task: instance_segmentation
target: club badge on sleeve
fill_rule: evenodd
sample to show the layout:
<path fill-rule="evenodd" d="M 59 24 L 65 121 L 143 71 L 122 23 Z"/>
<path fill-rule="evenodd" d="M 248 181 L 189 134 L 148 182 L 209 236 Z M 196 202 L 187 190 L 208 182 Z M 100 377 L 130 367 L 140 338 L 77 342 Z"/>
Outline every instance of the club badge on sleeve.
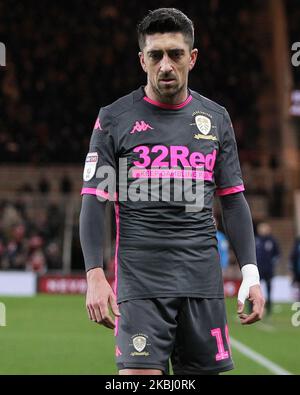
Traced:
<path fill-rule="evenodd" d="M 88 153 L 86 158 L 84 170 L 83 175 L 83 179 L 84 181 L 88 181 L 92 179 L 96 171 L 96 168 L 98 160 L 98 153 L 96 152 L 90 152 L 92 153 Z"/>

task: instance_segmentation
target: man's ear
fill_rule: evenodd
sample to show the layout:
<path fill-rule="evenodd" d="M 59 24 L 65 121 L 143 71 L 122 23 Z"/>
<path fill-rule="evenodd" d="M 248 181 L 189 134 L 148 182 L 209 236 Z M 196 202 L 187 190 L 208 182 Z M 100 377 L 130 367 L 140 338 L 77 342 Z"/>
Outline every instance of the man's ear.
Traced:
<path fill-rule="evenodd" d="M 189 69 L 190 70 L 192 70 L 195 65 L 198 55 L 198 49 L 194 48 L 191 52 L 190 60 Z"/>
<path fill-rule="evenodd" d="M 143 68 L 144 72 L 148 73 L 147 72 L 147 69 L 144 58 L 144 55 L 142 51 L 141 50 L 138 54 L 140 61 L 141 67 Z"/>

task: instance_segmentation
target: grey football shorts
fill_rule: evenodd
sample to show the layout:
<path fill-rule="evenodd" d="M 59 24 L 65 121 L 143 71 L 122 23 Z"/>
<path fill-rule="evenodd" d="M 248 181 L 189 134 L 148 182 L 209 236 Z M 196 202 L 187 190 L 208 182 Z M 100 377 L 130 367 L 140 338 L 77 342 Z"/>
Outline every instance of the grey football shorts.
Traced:
<path fill-rule="evenodd" d="M 156 298 L 125 301 L 119 304 L 121 316 L 117 321 L 115 330 L 116 348 L 116 361 L 118 369 L 159 369 L 165 374 L 169 374 L 169 361 L 171 361 L 174 374 L 180 375 L 185 374 L 214 374 L 233 369 L 226 316 L 224 299 L 208 299 L 184 297 L 163 297 Z"/>

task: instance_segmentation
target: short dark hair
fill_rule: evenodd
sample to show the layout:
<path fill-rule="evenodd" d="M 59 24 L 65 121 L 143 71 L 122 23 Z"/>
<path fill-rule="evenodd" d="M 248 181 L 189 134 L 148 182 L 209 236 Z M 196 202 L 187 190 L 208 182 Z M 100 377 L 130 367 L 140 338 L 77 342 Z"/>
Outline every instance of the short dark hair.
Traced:
<path fill-rule="evenodd" d="M 149 12 L 144 18 L 137 26 L 138 40 L 140 49 L 143 50 L 145 43 L 146 35 L 151 35 L 157 33 L 162 33 L 179 32 L 183 34 L 185 38 L 191 49 L 193 48 L 194 42 L 194 28 L 193 23 L 184 13 L 177 9 L 173 8 L 160 8 Z"/>

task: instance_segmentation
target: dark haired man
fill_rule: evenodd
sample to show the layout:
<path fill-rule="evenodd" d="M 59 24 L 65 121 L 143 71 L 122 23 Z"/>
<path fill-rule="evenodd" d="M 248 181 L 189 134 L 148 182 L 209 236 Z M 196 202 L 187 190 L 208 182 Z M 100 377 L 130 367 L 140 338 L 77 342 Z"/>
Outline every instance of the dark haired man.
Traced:
<path fill-rule="evenodd" d="M 243 186 L 234 134 L 229 116 L 225 109 L 188 88 L 188 75 L 195 65 L 198 51 L 193 48 L 194 38 L 193 23 L 178 9 L 162 8 L 150 12 L 138 26 L 139 53 L 140 63 L 147 76 L 147 85 L 101 109 L 95 125 L 85 166 L 82 207 L 80 219 L 80 233 L 87 273 L 88 288 L 86 305 L 90 319 L 116 330 L 116 361 L 120 374 L 167 374 L 170 357 L 175 374 L 216 374 L 233 368 L 224 303 L 223 287 L 212 208 L 214 192 L 221 197 L 225 229 L 241 266 L 243 279 L 238 298 L 238 311 L 242 324 L 250 324 L 262 318 L 264 301 L 261 293 L 256 263 L 254 238 L 250 211 L 243 195 Z M 112 199 L 114 194 L 109 185 L 104 189 L 105 177 L 103 169 L 114 169 L 119 174 L 121 160 L 126 161 L 125 168 L 128 172 L 117 176 L 117 198 L 115 204 L 117 228 L 115 269 L 116 273 L 115 290 L 111 289 L 102 270 L 103 254 L 105 200 Z M 132 191 L 140 179 L 157 183 L 162 190 L 166 177 L 174 187 L 178 180 L 192 180 L 192 187 L 197 187 L 197 180 L 202 180 L 203 206 L 201 210 L 187 210 L 187 199 L 179 200 L 173 195 L 167 200 L 153 195 L 147 189 L 144 195 L 150 199 L 137 199 Z M 253 301 L 253 311 L 248 315 L 242 313 L 246 297 Z M 123 183 L 130 199 L 121 199 L 120 187 Z M 109 313 L 109 306 L 116 317 L 115 324 Z M 140 193 L 146 183 L 140 185 Z"/>

